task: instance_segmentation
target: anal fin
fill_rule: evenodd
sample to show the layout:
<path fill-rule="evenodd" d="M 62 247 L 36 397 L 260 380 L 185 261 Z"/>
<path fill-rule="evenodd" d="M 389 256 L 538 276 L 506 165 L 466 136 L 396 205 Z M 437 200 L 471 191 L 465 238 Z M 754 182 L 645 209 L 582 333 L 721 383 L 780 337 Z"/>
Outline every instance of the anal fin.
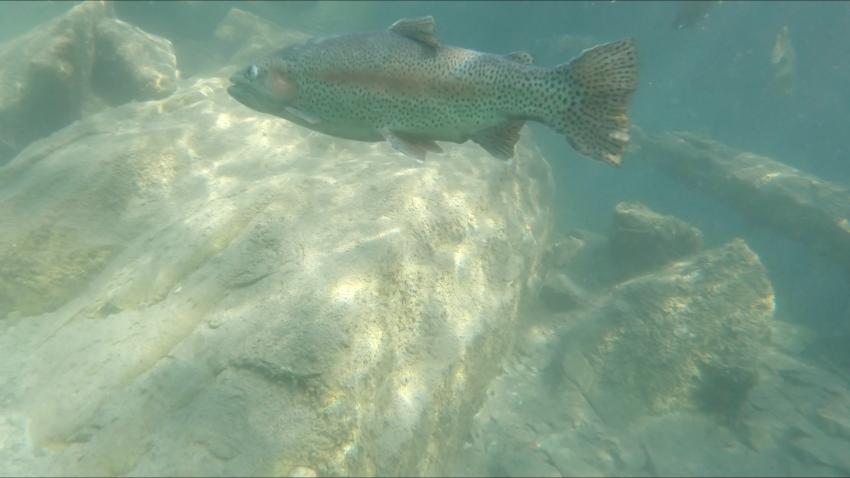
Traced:
<path fill-rule="evenodd" d="M 507 160 L 511 159 L 514 155 L 515 149 L 515 144 L 520 140 L 520 131 L 524 125 L 524 120 L 506 120 L 506 121 L 488 129 L 482 130 L 472 136 L 471 139 L 480 145 L 492 155 L 498 159 Z"/>
<path fill-rule="evenodd" d="M 394 132 L 384 128 L 381 132 L 388 143 L 396 150 L 404 154 L 413 158 L 419 162 L 423 162 L 426 158 L 427 152 L 442 153 L 442 148 L 434 141 L 429 139 L 416 137 L 402 133 Z"/>
<path fill-rule="evenodd" d="M 439 42 L 434 35 L 436 24 L 433 16 L 427 16 L 423 17 L 401 19 L 392 24 L 389 28 L 390 31 L 417 41 L 433 48 L 439 47 Z"/>

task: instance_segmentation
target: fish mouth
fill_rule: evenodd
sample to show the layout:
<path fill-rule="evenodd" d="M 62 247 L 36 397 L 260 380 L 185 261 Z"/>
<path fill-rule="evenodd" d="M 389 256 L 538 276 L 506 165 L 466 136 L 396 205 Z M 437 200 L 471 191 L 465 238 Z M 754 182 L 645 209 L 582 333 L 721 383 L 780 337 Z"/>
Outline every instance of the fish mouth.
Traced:
<path fill-rule="evenodd" d="M 246 79 L 240 74 L 236 74 L 229 78 L 230 84 L 227 88 L 228 94 L 237 101 L 245 106 L 258 111 L 263 111 L 267 109 L 264 105 L 266 104 L 262 95 L 253 84 Z"/>
<path fill-rule="evenodd" d="M 245 106 L 256 111 L 281 116 L 280 111 L 286 107 L 289 102 L 270 94 L 265 88 L 246 78 L 241 74 L 235 74 L 229 78 L 230 84 L 227 88 L 228 94 L 237 101 Z"/>

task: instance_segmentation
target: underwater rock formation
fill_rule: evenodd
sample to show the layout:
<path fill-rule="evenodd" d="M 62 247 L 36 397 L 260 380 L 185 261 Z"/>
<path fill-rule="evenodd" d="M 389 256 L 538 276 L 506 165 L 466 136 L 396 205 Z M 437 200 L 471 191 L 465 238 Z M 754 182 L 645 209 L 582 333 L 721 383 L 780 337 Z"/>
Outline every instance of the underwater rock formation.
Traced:
<path fill-rule="evenodd" d="M 554 240 L 546 253 L 546 263 L 549 267 L 542 285 L 539 296 L 544 305 L 552 311 L 565 311 L 588 305 L 591 300 L 589 292 L 606 292 L 607 288 L 640 274 L 666 266 L 673 261 L 682 259 L 699 252 L 703 244 L 701 231 L 676 217 L 658 214 L 640 203 L 617 203 L 610 233 L 608 237 L 581 230 L 574 230 Z"/>
<path fill-rule="evenodd" d="M 574 229 L 554 239 L 552 244 L 547 251 L 545 261 L 548 268 L 547 274 L 553 274 L 564 273 L 577 283 L 580 287 L 589 291 L 603 291 L 615 284 L 623 278 L 610 250 L 610 239 L 606 236 L 592 231 L 581 229 Z M 560 280 L 548 283 L 552 286 Z M 544 288 L 547 282 L 544 279 Z"/>
<path fill-rule="evenodd" d="M 93 93 L 113 106 L 123 104 L 130 101 L 142 101 L 165 98 L 176 90 L 178 75 L 175 55 L 170 41 L 147 33 L 136 27 L 120 20 L 111 18 L 98 22 L 95 31 L 95 47 L 96 54 L 92 68 L 91 88 Z"/>
<path fill-rule="evenodd" d="M 535 286 L 552 221 L 552 176 L 546 161 L 527 139 L 520 141 L 514 166 L 493 159 L 476 145 L 445 145 L 446 152 L 420 165 L 394 152 L 388 145 L 335 139 L 242 107 L 226 94 L 224 79 L 184 81 L 176 93 L 163 100 L 127 104 L 88 117 L 37 142 L 0 169 L 0 222 L 16 226 L 0 229 L 0 426 L 14 442 L 0 452 L 0 474 L 139 475 L 266 475 L 279 474 L 400 475 L 427 474 L 461 447 L 468 425 L 516 332 L 518 309 L 530 284 Z"/>
<path fill-rule="evenodd" d="M 813 338 L 798 325 L 771 319 L 770 289 L 761 266 L 743 242 L 735 241 L 608 289 L 596 289 L 588 308 L 548 313 L 540 307 L 527 314 L 513 353 L 506 358 L 504 370 L 490 385 L 485 403 L 476 415 L 462 456 L 447 464 L 443 474 L 451 476 L 718 476 L 846 476 L 850 468 L 847 451 L 850 441 L 850 397 L 843 368 L 831 373 L 795 357 Z M 573 234 L 554 243 L 546 262 L 554 264 L 553 257 L 567 257 L 569 275 L 583 277 L 594 270 L 595 262 L 575 261 L 587 253 Z"/>
<path fill-rule="evenodd" d="M 0 164 L 5 163 L 34 140 L 42 138 L 80 118 L 109 106 L 133 100 L 139 101 L 163 98 L 176 89 L 177 69 L 170 41 L 149 34 L 112 17 L 111 7 L 105 2 L 85 2 L 70 9 L 66 14 L 35 28 L 28 33 L 0 45 Z"/>
<path fill-rule="evenodd" d="M 228 58 L 227 64 L 236 65 L 241 65 L 258 59 L 277 50 L 307 39 L 311 35 L 292 29 L 285 29 L 252 13 L 236 8 L 231 8 L 226 16 L 215 29 L 214 36 L 222 54 Z"/>
<path fill-rule="evenodd" d="M 600 288 L 614 273 L 608 250 L 608 240 L 603 236 L 584 230 L 574 230 L 554 238 L 545 253 L 544 260 L 546 269 L 538 295 L 539 301 L 551 311 L 567 311 L 586 306 L 591 299 L 593 291 Z M 594 265 L 589 269 L 595 272 L 588 272 L 582 267 L 589 264 Z M 577 270 L 581 270 L 581 274 L 572 274 Z"/>
<path fill-rule="evenodd" d="M 755 222 L 769 227 L 810 247 L 824 257 L 839 264 L 850 274 L 850 190 L 803 172 L 770 158 L 739 150 L 692 133 L 674 132 L 657 135 L 645 135 L 636 130 L 634 154 L 698 188 L 716 196 L 732 205 Z"/>
<path fill-rule="evenodd" d="M 539 296 L 544 305 L 551 310 L 569 310 L 586 305 L 588 301 L 588 293 L 570 277 L 566 273 L 551 270 L 546 275 L 540 290 Z"/>
<path fill-rule="evenodd" d="M 716 249 L 712 249 L 654 272 L 642 275 L 617 285 L 587 318 L 564 338 L 563 368 L 609 424 L 627 423 L 640 415 L 697 409 L 712 412 L 720 408 L 729 410 L 742 404 L 755 379 L 755 367 L 770 338 L 770 321 L 774 308 L 772 287 L 758 258 L 740 239 Z"/>
<path fill-rule="evenodd" d="M 675 217 L 656 213 L 642 204 L 622 202 L 616 205 L 610 238 L 610 246 L 612 254 L 623 276 L 630 276 L 651 269 L 664 266 L 675 260 L 683 258 L 700 251 L 702 247 L 702 234 L 698 229 Z"/>

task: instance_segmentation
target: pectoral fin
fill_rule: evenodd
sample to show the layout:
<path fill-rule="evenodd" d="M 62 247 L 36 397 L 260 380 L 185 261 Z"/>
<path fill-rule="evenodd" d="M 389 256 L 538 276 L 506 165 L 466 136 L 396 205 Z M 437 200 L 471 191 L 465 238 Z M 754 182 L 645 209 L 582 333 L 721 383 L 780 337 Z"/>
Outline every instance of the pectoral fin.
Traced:
<path fill-rule="evenodd" d="M 524 121 L 520 120 L 507 120 L 507 121 L 485 130 L 480 131 L 470 138 L 481 146 L 496 158 L 504 160 L 510 160 L 514 155 L 515 144 L 519 141 L 520 136 L 520 131 L 524 125 Z"/>
<path fill-rule="evenodd" d="M 385 129 L 380 131 L 388 143 L 396 150 L 404 154 L 413 158 L 420 163 L 424 161 L 428 152 L 441 153 L 443 152 L 442 148 L 432 140 L 421 138 L 417 138 L 401 133 L 393 132 Z"/>
<path fill-rule="evenodd" d="M 417 18 L 401 19 L 397 21 L 389 27 L 389 31 L 399 34 L 417 41 L 433 48 L 439 47 L 439 42 L 434 35 L 436 25 L 433 16 L 426 16 Z"/>
<path fill-rule="evenodd" d="M 286 106 L 284 110 L 310 124 L 317 124 L 321 121 L 319 118 L 296 108 L 290 106 Z"/>

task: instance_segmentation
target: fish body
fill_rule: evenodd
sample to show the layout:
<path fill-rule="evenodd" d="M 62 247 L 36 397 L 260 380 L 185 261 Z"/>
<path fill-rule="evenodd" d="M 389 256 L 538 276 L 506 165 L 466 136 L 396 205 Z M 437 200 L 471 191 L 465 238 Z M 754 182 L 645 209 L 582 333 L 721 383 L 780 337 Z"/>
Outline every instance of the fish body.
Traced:
<path fill-rule="evenodd" d="M 501 55 L 442 45 L 433 35 L 435 25 L 432 17 L 398 21 L 386 31 L 317 38 L 286 48 L 258 63 L 250 65 L 231 77 L 230 95 L 250 108 L 278 116 L 325 134 L 361 141 L 388 141 L 395 149 L 421 160 L 429 152 L 441 152 L 435 141 L 461 143 L 473 139 L 497 158 L 511 159 L 520 130 L 526 121 L 538 121 L 562 132 L 580 153 L 618 165 L 628 138 L 627 105 L 637 83 L 637 52 L 630 39 L 591 48 L 571 62 L 551 69 L 532 65 L 531 55 L 521 52 Z"/>

